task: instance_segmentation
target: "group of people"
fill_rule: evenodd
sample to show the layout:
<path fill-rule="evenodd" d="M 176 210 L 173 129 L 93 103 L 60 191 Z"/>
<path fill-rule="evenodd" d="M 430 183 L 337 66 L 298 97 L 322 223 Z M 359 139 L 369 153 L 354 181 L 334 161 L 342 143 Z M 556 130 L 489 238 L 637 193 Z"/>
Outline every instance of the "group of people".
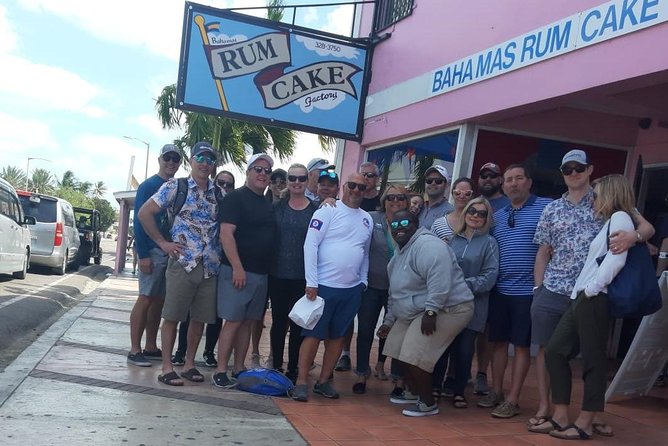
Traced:
<path fill-rule="evenodd" d="M 518 163 L 502 169 L 492 162 L 482 165 L 477 181 L 463 177 L 452 182 L 445 166 L 434 165 L 425 172 L 425 198 L 393 183 L 378 191 L 379 169 L 368 161 L 342 183 L 330 162 L 320 158 L 274 171 L 272 158 L 264 153 L 249 157 L 244 185 L 236 189 L 233 174 L 223 171 L 212 178 L 218 155 L 208 142 L 193 145 L 183 206 L 173 211 L 181 189 L 173 178 L 182 158 L 174 145 L 164 145 L 159 159 L 160 171 L 140 185 L 136 197 L 135 244 L 139 260 L 139 296 L 131 316 L 130 364 L 149 366 L 151 358 L 162 360 L 160 383 L 183 386 L 183 379 L 199 383 L 205 378 L 195 366 L 195 356 L 206 324 L 205 364 L 216 368 L 212 382 L 222 388 L 233 388 L 253 338 L 252 366 L 257 366 L 257 347 L 269 298 L 271 302 L 270 366 L 285 373 L 296 385 L 289 396 L 298 401 L 308 401 L 311 391 L 329 399 L 340 397 L 334 385 L 334 371 L 350 370 L 353 323 L 357 317 L 357 331 L 354 393 L 363 394 L 371 374 L 386 381 L 386 357 L 392 358 L 388 374 L 396 384 L 389 401 L 407 405 L 402 413 L 410 417 L 438 414 L 438 399 L 451 396 L 455 408 L 468 408 L 465 390 L 477 357 L 474 393 L 481 396 L 475 405 L 491 409 L 493 417 L 508 418 L 520 415 L 519 399 L 530 365 L 530 344 L 540 347 L 535 363 L 540 402 L 527 430 L 563 438 L 588 438 L 594 433 L 612 436 L 612 429 L 597 416 L 604 404 L 608 326 L 606 287 L 625 263 L 627 249 L 652 237 L 654 229 L 634 208 L 633 192 L 623 175 L 609 175 L 591 182 L 594 167 L 583 150 L 573 149 L 563 157 L 560 170 L 568 191 L 555 201 L 533 195 L 530 171 Z M 313 329 L 302 329 L 288 318 L 291 307 L 304 295 L 309 299 L 324 298 L 324 314 Z M 571 392 L 570 360 L 580 351 L 583 359 L 584 396 L 581 413 L 571 422 L 568 417 Z M 317 381 L 309 386 L 309 374 L 321 341 L 325 342 L 322 364 Z M 375 335 L 379 338 L 378 356 L 373 370 L 369 359 Z M 504 378 L 513 344 L 510 387 L 504 393 Z M 155 341 L 162 316 L 161 350 Z M 180 346 L 172 356 L 179 321 Z M 287 334 L 288 362 L 283 367 Z M 174 365 L 184 365 L 182 374 L 175 373 Z M 486 377 L 491 362 L 491 388 Z M 144 350 L 140 340 L 146 331 Z M 376 329 L 382 311 L 382 324 Z"/>

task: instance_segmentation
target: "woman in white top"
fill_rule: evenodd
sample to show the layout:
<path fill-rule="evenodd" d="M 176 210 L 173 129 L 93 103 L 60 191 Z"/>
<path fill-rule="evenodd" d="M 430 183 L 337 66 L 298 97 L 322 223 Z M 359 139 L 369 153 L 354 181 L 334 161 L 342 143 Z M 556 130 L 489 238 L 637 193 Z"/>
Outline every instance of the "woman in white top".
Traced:
<path fill-rule="evenodd" d="M 608 250 L 607 234 L 617 231 L 631 231 L 635 229 L 631 216 L 634 211 L 634 194 L 626 178 L 621 175 L 609 175 L 600 179 L 594 189 L 594 211 L 607 221 L 590 245 L 587 258 L 573 290 L 571 307 L 562 317 L 545 350 L 546 365 L 549 373 L 552 398 L 555 408 L 551 422 L 553 429 L 548 431 L 551 436 L 564 439 L 588 439 L 594 433 L 611 436 L 613 431 L 606 425 L 595 421 L 596 414 L 603 411 L 607 374 L 606 350 L 609 327 L 609 317 L 607 307 L 607 287 L 626 263 L 627 251 L 615 254 Z M 575 357 L 579 351 L 582 355 L 584 387 L 582 408 L 576 420 L 569 425 L 568 418 L 572 381 L 569 360 Z M 605 256 L 599 267 L 597 258 Z"/>
<path fill-rule="evenodd" d="M 454 200 L 454 210 L 443 217 L 439 218 L 432 223 L 431 231 L 447 243 L 451 240 L 455 232 L 454 228 L 458 226 L 462 220 L 463 210 L 468 203 L 474 197 L 474 182 L 469 178 L 465 177 L 461 177 L 454 182 L 452 186 L 452 193 Z"/>

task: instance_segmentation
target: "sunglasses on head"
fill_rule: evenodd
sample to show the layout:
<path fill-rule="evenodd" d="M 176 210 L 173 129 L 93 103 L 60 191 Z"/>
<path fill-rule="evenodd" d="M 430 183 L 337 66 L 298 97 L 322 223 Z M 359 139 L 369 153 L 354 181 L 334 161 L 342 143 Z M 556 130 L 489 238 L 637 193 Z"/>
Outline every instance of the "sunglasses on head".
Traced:
<path fill-rule="evenodd" d="M 374 178 L 378 176 L 378 175 L 372 172 L 361 173 L 366 178 Z"/>
<path fill-rule="evenodd" d="M 320 172 L 319 177 L 328 177 L 333 179 L 337 179 L 337 175 L 336 172 L 323 170 L 323 171 Z"/>
<path fill-rule="evenodd" d="M 568 176 L 572 174 L 574 171 L 578 173 L 582 173 L 586 171 L 587 167 L 588 166 L 584 165 L 579 164 L 574 167 L 566 166 L 561 167 L 561 171 L 564 176 Z"/>
<path fill-rule="evenodd" d="M 487 173 L 485 174 L 480 174 L 479 178 L 484 180 L 488 179 L 495 179 L 499 177 L 499 175 L 495 173 Z"/>
<path fill-rule="evenodd" d="M 456 189 L 452 192 L 454 196 L 459 197 L 463 196 L 469 198 L 467 197 L 471 197 L 473 195 L 473 191 L 471 190 L 462 191 Z"/>
<path fill-rule="evenodd" d="M 225 189 L 228 188 L 234 188 L 234 182 L 227 182 L 223 180 L 217 180 L 217 184 L 221 187 Z"/>
<path fill-rule="evenodd" d="M 302 175 L 298 176 L 294 175 L 289 175 L 287 178 L 289 182 L 298 182 L 302 183 L 307 181 L 308 177 L 307 175 Z"/>
<path fill-rule="evenodd" d="M 425 181 L 425 183 L 430 185 L 435 182 L 438 185 L 440 185 L 444 183 L 445 181 L 445 179 L 441 178 L 427 178 Z"/>
<path fill-rule="evenodd" d="M 215 160 L 207 156 L 203 155 L 196 155 L 192 158 L 198 163 L 201 164 L 205 163 L 210 166 L 214 164 Z"/>
<path fill-rule="evenodd" d="M 401 227 L 405 228 L 409 226 L 410 222 L 408 219 L 403 219 L 405 220 L 398 221 L 394 221 L 390 223 L 390 227 L 393 229 L 398 229 L 401 225 Z"/>
<path fill-rule="evenodd" d="M 352 181 L 350 181 L 346 183 L 348 189 L 353 190 L 358 189 L 360 192 L 364 192 L 367 188 L 366 184 L 362 184 L 356 183 Z"/>
<path fill-rule="evenodd" d="M 252 166 L 248 169 L 253 171 L 258 174 L 263 173 L 264 173 L 268 175 L 271 174 L 272 170 L 271 168 L 266 168 L 259 166 Z"/>
<path fill-rule="evenodd" d="M 389 201 L 404 201 L 406 200 L 406 196 L 402 194 L 389 194 L 386 196 L 386 200 Z"/>
<path fill-rule="evenodd" d="M 477 216 L 481 218 L 487 218 L 489 212 L 485 209 L 479 210 L 473 207 L 469 207 L 468 211 L 467 209 L 467 214 L 471 216 Z"/>
<path fill-rule="evenodd" d="M 162 160 L 166 162 L 169 162 L 180 163 L 181 160 L 181 156 L 177 154 L 173 154 L 167 153 L 162 155 Z"/>

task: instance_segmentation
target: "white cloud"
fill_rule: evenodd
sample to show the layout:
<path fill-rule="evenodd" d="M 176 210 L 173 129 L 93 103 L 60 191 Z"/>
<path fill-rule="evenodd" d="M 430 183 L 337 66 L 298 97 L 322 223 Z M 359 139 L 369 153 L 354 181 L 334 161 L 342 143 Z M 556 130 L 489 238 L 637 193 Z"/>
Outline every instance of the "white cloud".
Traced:
<path fill-rule="evenodd" d="M 353 15 L 353 5 L 344 5 L 335 8 L 334 10 L 327 15 L 327 21 L 321 29 L 323 31 L 346 36 L 350 36 L 352 27 Z"/>
<path fill-rule="evenodd" d="M 303 16 L 302 21 L 303 19 L 304 24 L 309 25 L 313 24 L 318 21 L 319 17 L 318 16 L 318 12 L 317 8 L 313 7 L 309 7 L 305 9 L 305 12 L 302 12 Z"/>
<path fill-rule="evenodd" d="M 29 156 L 39 156 L 47 158 L 50 151 L 59 147 L 55 141 L 48 125 L 41 120 L 35 119 L 22 119 L 0 112 L 0 144 L 2 156 L 2 164 L 5 165 L 16 163 L 22 163 Z"/>
<path fill-rule="evenodd" d="M 349 59 L 356 59 L 359 55 L 359 51 L 353 47 L 344 46 L 326 41 L 315 39 L 300 35 L 296 35 L 295 39 L 303 44 L 307 49 L 315 52 L 321 56 L 326 56 L 330 55 L 336 57 L 341 57 Z"/>
<path fill-rule="evenodd" d="M 0 54 L 7 53 L 15 50 L 17 46 L 18 39 L 12 25 L 7 17 L 7 11 L 5 7 L 0 5 Z"/>
<path fill-rule="evenodd" d="M 344 101 L 347 94 L 337 90 L 322 90 L 308 95 L 307 95 L 293 102 L 294 104 L 299 106 L 302 112 L 309 113 L 314 109 L 330 110 L 334 108 Z"/>

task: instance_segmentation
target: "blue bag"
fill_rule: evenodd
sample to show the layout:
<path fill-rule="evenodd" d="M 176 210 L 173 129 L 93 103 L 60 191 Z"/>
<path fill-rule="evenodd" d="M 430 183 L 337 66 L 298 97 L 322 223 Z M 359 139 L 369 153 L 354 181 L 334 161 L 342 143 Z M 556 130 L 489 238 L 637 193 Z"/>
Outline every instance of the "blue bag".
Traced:
<path fill-rule="evenodd" d="M 281 373 L 275 370 L 263 368 L 257 368 L 246 370 L 238 374 L 237 380 L 236 389 L 262 395 L 275 396 L 286 396 L 289 391 L 295 387 L 291 380 Z"/>
<path fill-rule="evenodd" d="M 615 318 L 636 318 L 652 314 L 662 308 L 662 295 L 655 275 L 655 271 L 646 243 L 636 244 L 628 250 L 626 261 L 624 266 L 607 287 L 608 301 L 608 313 Z M 606 239 L 609 248 L 610 223 L 608 223 Z M 606 255 L 596 259 L 599 266 Z"/>

